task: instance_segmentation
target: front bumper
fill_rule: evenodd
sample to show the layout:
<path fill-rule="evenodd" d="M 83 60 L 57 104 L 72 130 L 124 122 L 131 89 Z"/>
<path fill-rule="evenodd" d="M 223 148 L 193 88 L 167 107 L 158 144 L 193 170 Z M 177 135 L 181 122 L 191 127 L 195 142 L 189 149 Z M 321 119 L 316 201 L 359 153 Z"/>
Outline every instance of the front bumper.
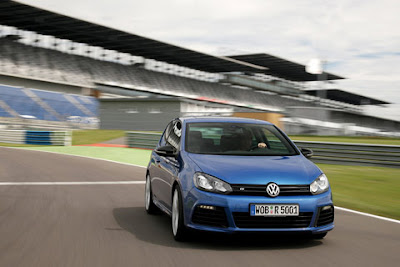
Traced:
<path fill-rule="evenodd" d="M 200 230 L 218 232 L 225 232 L 229 233 L 238 232 L 308 232 L 313 234 L 324 233 L 334 228 L 333 222 L 319 226 L 317 224 L 320 212 L 322 207 L 329 206 L 333 207 L 331 190 L 319 195 L 291 196 L 279 196 L 274 198 L 259 196 L 224 195 L 206 192 L 194 188 L 186 194 L 184 198 L 185 208 L 185 225 L 190 228 Z M 235 223 L 235 218 L 234 214 L 249 214 L 249 210 L 250 204 L 299 204 L 301 214 L 306 214 L 311 218 L 309 224 L 307 223 L 301 227 L 287 227 L 281 228 L 276 226 L 273 228 L 264 227 L 260 228 L 250 227 L 238 227 L 239 223 Z M 193 222 L 193 217 L 195 210 L 200 205 L 207 205 L 216 207 L 226 214 L 226 223 L 224 226 L 212 225 L 204 223 Z M 249 217 L 250 220 L 255 217 Z"/>

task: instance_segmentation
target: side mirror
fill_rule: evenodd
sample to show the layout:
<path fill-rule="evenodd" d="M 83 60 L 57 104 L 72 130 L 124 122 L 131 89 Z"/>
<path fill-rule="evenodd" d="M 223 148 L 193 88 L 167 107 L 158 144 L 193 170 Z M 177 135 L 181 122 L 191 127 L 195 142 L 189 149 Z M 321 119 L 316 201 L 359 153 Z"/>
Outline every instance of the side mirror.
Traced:
<path fill-rule="evenodd" d="M 165 145 L 167 146 L 162 146 L 158 148 L 157 148 L 153 151 L 160 156 L 169 157 L 175 157 L 177 153 L 175 148 L 169 145 Z"/>
<path fill-rule="evenodd" d="M 300 148 L 301 153 L 307 158 L 311 158 L 313 155 L 313 151 L 311 149 L 307 148 Z"/>

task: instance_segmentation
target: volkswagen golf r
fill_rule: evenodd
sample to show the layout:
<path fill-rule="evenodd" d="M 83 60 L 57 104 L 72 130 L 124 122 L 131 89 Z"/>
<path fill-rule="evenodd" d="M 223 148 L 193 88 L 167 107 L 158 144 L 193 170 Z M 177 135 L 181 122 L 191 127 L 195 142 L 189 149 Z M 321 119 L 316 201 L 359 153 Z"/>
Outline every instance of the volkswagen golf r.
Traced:
<path fill-rule="evenodd" d="M 299 149 L 282 131 L 272 124 L 264 121 L 239 118 L 221 118 L 205 117 L 201 118 L 178 118 L 168 124 L 156 148 L 152 153 L 147 169 L 145 192 L 145 209 L 150 214 L 159 209 L 172 217 L 172 232 L 175 240 L 184 240 L 188 233 L 188 229 L 221 232 L 301 232 L 311 234 L 316 238 L 323 238 L 334 226 L 334 210 L 330 186 L 326 176 L 317 166 L 307 159 L 313 152 L 308 149 Z"/>

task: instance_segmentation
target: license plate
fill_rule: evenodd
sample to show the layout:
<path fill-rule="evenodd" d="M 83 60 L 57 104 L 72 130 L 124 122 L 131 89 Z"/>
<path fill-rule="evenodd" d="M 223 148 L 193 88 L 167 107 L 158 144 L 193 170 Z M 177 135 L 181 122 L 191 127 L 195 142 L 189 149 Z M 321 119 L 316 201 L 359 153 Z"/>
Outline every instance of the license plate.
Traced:
<path fill-rule="evenodd" d="M 253 216 L 298 216 L 299 214 L 299 205 L 295 204 L 251 204 L 250 207 L 250 215 Z"/>

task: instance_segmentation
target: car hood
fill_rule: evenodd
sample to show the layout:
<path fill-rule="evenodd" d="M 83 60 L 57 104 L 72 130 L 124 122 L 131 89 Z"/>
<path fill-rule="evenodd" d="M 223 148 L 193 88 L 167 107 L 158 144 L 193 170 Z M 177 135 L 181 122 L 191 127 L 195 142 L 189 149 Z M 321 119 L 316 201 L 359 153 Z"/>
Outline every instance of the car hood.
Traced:
<path fill-rule="evenodd" d="M 231 184 L 266 184 L 270 182 L 274 182 L 278 184 L 285 184 L 289 185 L 300 184 L 309 184 L 319 176 L 322 172 L 316 165 L 301 155 L 291 156 L 244 156 L 210 155 L 188 153 L 189 156 L 200 169 L 200 171 L 221 179 Z"/>

